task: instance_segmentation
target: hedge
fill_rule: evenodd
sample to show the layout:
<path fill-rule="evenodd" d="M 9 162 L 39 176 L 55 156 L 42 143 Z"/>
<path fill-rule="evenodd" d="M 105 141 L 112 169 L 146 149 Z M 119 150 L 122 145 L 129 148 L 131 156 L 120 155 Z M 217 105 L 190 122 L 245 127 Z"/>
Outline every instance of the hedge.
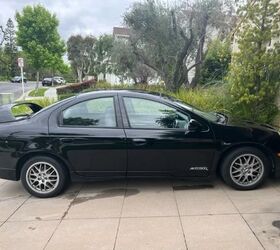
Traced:
<path fill-rule="evenodd" d="M 79 93 L 86 89 L 93 88 L 96 83 L 96 81 L 94 80 L 89 80 L 81 83 L 77 83 L 64 86 L 57 88 L 57 93 L 58 95 L 62 95 L 72 93 Z"/>

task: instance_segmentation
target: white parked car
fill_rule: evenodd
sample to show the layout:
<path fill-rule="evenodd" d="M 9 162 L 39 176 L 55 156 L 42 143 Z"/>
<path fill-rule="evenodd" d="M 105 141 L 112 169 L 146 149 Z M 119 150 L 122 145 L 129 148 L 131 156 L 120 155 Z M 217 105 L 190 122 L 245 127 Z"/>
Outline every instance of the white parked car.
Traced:
<path fill-rule="evenodd" d="M 53 78 L 54 82 L 56 82 L 56 83 L 61 85 L 66 83 L 65 79 L 62 77 L 56 76 L 54 77 Z"/>

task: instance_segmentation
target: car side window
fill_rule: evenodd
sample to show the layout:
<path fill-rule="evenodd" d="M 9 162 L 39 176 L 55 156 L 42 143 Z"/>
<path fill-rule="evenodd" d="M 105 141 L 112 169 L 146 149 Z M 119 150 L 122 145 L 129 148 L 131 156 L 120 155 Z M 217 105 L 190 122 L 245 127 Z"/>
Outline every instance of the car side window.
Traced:
<path fill-rule="evenodd" d="M 131 128 L 136 128 L 159 129 L 183 129 L 187 128 L 190 120 L 189 116 L 184 114 L 169 106 L 158 102 L 145 99 L 139 98 L 124 97 L 124 102 L 126 109 L 128 118 Z"/>
<path fill-rule="evenodd" d="M 105 97 L 103 98 L 98 98 L 90 100 L 85 101 L 74 105 L 70 107 L 63 111 L 62 116 L 62 125 L 69 126 L 93 127 L 105 128 L 116 127 L 116 119 L 114 103 L 114 97 Z"/>

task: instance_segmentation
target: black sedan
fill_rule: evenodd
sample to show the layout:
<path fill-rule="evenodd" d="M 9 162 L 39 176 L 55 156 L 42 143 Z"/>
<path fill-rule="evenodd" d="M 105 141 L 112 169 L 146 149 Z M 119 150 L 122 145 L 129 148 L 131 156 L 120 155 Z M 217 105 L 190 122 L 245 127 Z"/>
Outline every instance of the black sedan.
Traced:
<path fill-rule="evenodd" d="M 24 187 L 33 195 L 40 197 L 52 197 L 62 192 L 68 181 L 87 180 L 97 180 L 111 178 L 144 177 L 171 177 L 196 180 L 208 180 L 219 172 L 226 183 L 234 188 L 242 190 L 254 189 L 261 185 L 269 175 L 280 176 L 280 137 L 275 129 L 266 125 L 260 125 L 249 122 L 234 122 L 225 115 L 218 113 L 206 113 L 172 98 L 163 95 L 132 91 L 118 90 L 120 91 L 97 91 L 70 98 L 43 109 L 38 105 L 30 103 L 24 103 L 34 112 L 25 116 L 13 116 L 11 110 L 15 106 L 9 105 L 0 107 L 0 178 L 12 180 L 21 180 Z"/>

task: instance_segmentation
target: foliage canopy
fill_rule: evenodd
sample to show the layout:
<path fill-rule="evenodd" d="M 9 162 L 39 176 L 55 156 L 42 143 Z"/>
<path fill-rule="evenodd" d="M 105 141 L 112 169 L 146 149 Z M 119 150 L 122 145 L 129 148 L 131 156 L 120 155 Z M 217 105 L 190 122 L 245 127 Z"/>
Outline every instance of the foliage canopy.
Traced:
<path fill-rule="evenodd" d="M 249 3 L 240 10 L 240 14 L 246 17 L 237 35 L 238 48 L 238 52 L 234 53 L 232 62 L 230 66 L 229 81 L 231 85 L 231 93 L 233 100 L 233 106 L 238 116 L 257 121 L 272 121 L 278 111 L 275 103 L 275 99 L 278 93 L 280 81 L 280 44 L 279 40 L 280 36 L 280 14 L 279 4 L 275 3 L 271 0 L 261 0 L 253 2 L 254 4 Z"/>

